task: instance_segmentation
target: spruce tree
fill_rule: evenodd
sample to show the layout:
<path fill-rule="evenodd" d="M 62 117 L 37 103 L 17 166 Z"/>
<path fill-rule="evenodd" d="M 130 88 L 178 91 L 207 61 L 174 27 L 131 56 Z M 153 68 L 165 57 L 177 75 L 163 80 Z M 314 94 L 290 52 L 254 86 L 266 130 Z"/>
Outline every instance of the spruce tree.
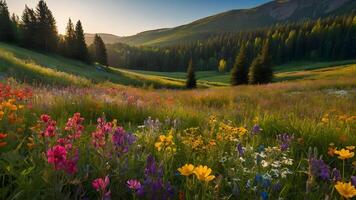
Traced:
<path fill-rule="evenodd" d="M 238 56 L 236 58 L 233 68 L 231 72 L 231 84 L 234 85 L 247 84 L 248 82 L 248 74 L 249 66 L 247 53 L 245 45 L 244 47 L 243 45 L 240 49 Z"/>
<path fill-rule="evenodd" d="M 55 20 L 52 14 L 44 0 L 40 0 L 37 6 L 36 11 L 36 17 L 37 21 L 36 28 L 36 45 L 38 49 L 46 51 L 52 52 L 57 50 L 58 40 L 58 33 Z"/>
<path fill-rule="evenodd" d="M 187 89 L 191 89 L 196 88 L 197 84 L 196 83 L 195 73 L 193 65 L 193 61 L 191 58 L 188 65 L 187 74 L 186 87 Z"/>
<path fill-rule="evenodd" d="M 0 41 L 12 42 L 15 38 L 15 32 L 11 21 L 10 16 L 6 2 L 2 0 L 0 0 Z"/>
<path fill-rule="evenodd" d="M 260 55 L 252 62 L 249 73 L 249 83 L 252 84 L 261 84 L 268 83 L 272 81 L 273 75 L 271 60 L 270 58 L 269 51 L 270 46 L 269 45 L 269 41 L 266 41 L 262 49 L 262 51 Z"/>
<path fill-rule="evenodd" d="M 91 55 L 94 62 L 99 62 L 97 63 L 101 64 L 105 66 L 108 66 L 107 55 L 107 53 L 105 45 L 101 37 L 97 34 L 96 34 L 94 38 L 94 41 L 90 48 L 91 52 Z"/>
<path fill-rule="evenodd" d="M 80 60 L 83 61 L 88 62 L 88 51 L 85 39 L 83 28 L 81 22 L 82 21 L 78 21 L 76 25 L 75 32 L 75 58 Z M 107 62 L 105 62 L 106 64 L 107 66 Z"/>
<path fill-rule="evenodd" d="M 65 40 L 65 56 L 67 56 L 73 58 L 74 58 L 75 54 L 75 52 L 76 44 L 75 46 L 76 41 L 76 37 L 73 23 L 72 22 L 70 18 L 68 21 L 68 23 L 66 29 L 66 33 L 64 38 Z"/>
<path fill-rule="evenodd" d="M 34 44 L 36 37 L 36 17 L 35 12 L 34 10 L 27 7 L 27 5 L 26 4 L 25 9 L 21 18 L 20 29 L 20 44 L 26 47 L 31 48 L 35 48 L 35 44 Z"/>

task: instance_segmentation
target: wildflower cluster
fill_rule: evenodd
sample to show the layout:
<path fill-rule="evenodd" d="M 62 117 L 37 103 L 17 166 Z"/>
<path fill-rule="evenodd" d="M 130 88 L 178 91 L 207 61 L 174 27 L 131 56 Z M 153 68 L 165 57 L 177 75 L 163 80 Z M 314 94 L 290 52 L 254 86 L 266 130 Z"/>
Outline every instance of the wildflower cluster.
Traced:
<path fill-rule="evenodd" d="M 223 140 L 235 142 L 242 138 L 248 131 L 246 128 L 242 127 L 235 127 L 229 124 L 227 124 L 222 122 L 219 124 L 219 128 L 217 136 L 217 140 Z"/>
<path fill-rule="evenodd" d="M 209 150 L 215 147 L 216 147 L 216 140 L 212 138 L 204 137 L 200 133 L 198 128 L 191 128 L 184 130 L 184 136 L 182 136 L 182 142 L 188 147 L 194 151 L 202 151 Z"/>
<path fill-rule="evenodd" d="M 149 155 L 147 158 L 146 166 L 144 172 L 144 180 L 142 184 L 139 180 L 131 179 L 127 181 L 127 187 L 133 191 L 136 195 L 142 198 L 149 199 L 160 199 L 164 200 L 173 198 L 174 193 L 172 185 L 168 182 L 163 181 L 163 172 L 164 174 L 162 167 L 158 165 L 153 157 L 154 156 Z"/>
<path fill-rule="evenodd" d="M 184 176 L 189 176 L 192 174 L 194 174 L 198 180 L 205 182 L 209 182 L 216 178 L 215 177 L 214 175 L 211 175 L 212 171 L 209 167 L 200 165 L 196 167 L 194 165 L 190 164 L 186 164 L 180 168 L 178 168 L 179 173 Z"/>
<path fill-rule="evenodd" d="M 155 144 L 156 149 L 160 152 L 174 153 L 176 152 L 176 148 L 175 144 L 173 140 L 173 130 L 171 129 L 167 136 L 165 135 L 160 135 L 157 142 Z"/>
<path fill-rule="evenodd" d="M 339 194 L 340 195 L 345 198 L 348 199 L 352 198 L 356 196 L 356 177 L 351 175 L 350 179 L 345 177 L 345 170 L 346 162 L 354 157 L 354 152 L 355 146 L 347 146 L 339 150 L 332 143 L 328 149 L 328 155 L 332 157 L 336 157 L 342 161 L 342 169 L 341 171 L 335 167 L 331 170 L 331 166 L 324 161 L 321 156 L 318 159 L 318 153 L 316 149 L 313 151 L 310 147 L 309 153 L 309 157 L 308 161 L 309 165 L 309 172 L 308 170 L 309 177 L 307 181 L 307 192 L 309 191 L 318 184 L 322 183 L 317 181 L 322 181 L 323 184 L 334 185 L 334 187 Z M 349 180 L 348 182 L 345 180 Z"/>

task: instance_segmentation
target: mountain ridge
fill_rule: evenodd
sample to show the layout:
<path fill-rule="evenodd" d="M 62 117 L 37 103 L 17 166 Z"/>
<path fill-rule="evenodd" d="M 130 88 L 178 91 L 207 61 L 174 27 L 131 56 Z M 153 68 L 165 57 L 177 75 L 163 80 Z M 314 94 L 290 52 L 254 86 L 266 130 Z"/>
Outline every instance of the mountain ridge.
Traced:
<path fill-rule="evenodd" d="M 356 11 L 356 1 L 352 0 L 275 0 L 250 9 L 235 9 L 220 13 L 200 19 L 194 21 L 190 23 L 171 28 L 165 28 L 141 32 L 135 35 L 116 38 L 115 42 L 123 43 L 134 46 L 165 46 L 177 44 L 193 42 L 199 40 L 204 40 L 212 35 L 227 32 L 232 32 L 249 31 L 269 27 L 279 23 L 296 22 L 302 21 L 308 19 L 315 19 L 327 16 L 347 13 Z"/>

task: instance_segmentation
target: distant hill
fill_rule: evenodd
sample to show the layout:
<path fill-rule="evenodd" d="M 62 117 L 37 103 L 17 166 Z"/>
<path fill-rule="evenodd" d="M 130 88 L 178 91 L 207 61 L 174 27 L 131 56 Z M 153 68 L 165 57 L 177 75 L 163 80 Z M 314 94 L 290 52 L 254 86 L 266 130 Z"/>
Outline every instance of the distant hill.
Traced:
<path fill-rule="evenodd" d="M 275 0 L 257 7 L 249 9 L 245 9 L 233 10 L 208 17 L 198 20 L 189 24 L 173 28 L 169 28 L 142 32 L 136 35 L 118 38 L 118 42 L 139 46 L 144 45 L 160 46 L 192 41 L 201 40 L 215 34 L 223 32 L 234 32 L 254 30 L 274 25 L 278 23 L 295 22 L 301 21 L 307 19 L 315 19 L 331 15 L 348 13 L 356 11 L 356 0 Z"/>
<path fill-rule="evenodd" d="M 97 34 L 103 39 L 104 43 L 109 44 L 113 44 L 119 42 L 120 42 L 120 37 L 112 34 L 100 33 Z M 89 45 L 93 43 L 95 34 L 87 33 L 85 35 L 86 43 Z"/>

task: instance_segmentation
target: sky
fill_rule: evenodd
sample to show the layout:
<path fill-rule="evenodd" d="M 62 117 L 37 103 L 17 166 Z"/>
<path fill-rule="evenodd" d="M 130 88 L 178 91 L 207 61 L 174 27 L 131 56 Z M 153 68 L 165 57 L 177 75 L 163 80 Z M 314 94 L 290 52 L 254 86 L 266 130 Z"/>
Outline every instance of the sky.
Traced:
<path fill-rule="evenodd" d="M 58 29 L 60 33 L 64 33 L 69 17 L 74 21 L 80 20 L 83 24 L 85 33 L 109 33 L 121 36 L 129 36 L 143 31 L 156 29 L 173 27 L 189 23 L 198 19 L 222 12 L 234 9 L 249 8 L 259 5 L 269 0 L 46 0 L 46 1 L 54 16 L 57 22 Z M 21 16 L 26 4 L 33 9 L 39 0 L 5 0 L 7 1 L 10 12 Z"/>

